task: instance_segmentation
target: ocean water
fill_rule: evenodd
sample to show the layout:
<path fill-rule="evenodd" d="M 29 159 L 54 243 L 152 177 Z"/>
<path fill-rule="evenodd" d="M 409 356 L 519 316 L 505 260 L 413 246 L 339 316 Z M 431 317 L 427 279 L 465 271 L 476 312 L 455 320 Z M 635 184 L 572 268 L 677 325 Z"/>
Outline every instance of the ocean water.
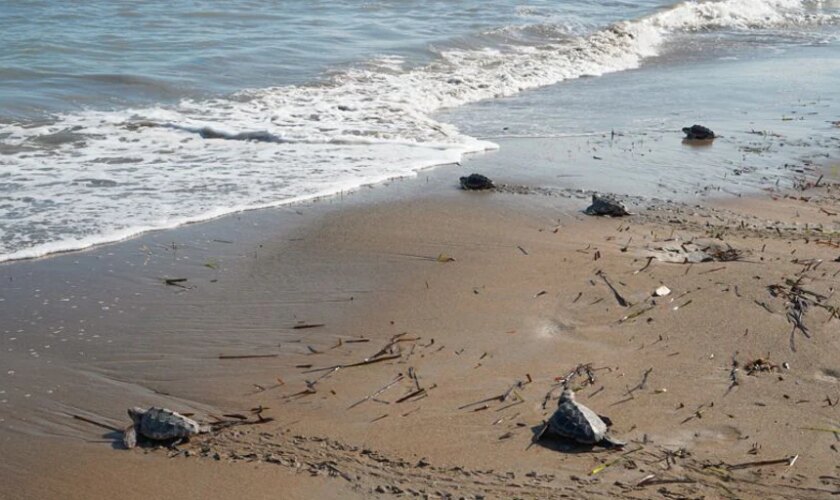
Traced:
<path fill-rule="evenodd" d="M 724 74 L 735 93 L 717 91 L 716 105 L 692 108 L 695 117 L 709 111 L 754 113 L 770 109 L 786 94 L 785 106 L 795 106 L 799 95 L 785 86 L 815 87 L 832 111 L 840 98 L 835 75 L 840 74 L 840 3 L 836 0 L 717 0 L 698 2 L 587 0 L 290 1 L 281 3 L 265 0 L 116 2 L 101 0 L 3 0 L 0 4 L 0 230 L 0 261 L 36 257 L 122 239 L 148 230 L 161 229 L 248 209 L 273 206 L 328 194 L 415 173 L 422 168 L 461 160 L 465 154 L 494 150 L 505 136 L 546 137 L 642 128 L 679 130 L 686 106 L 714 84 L 703 81 L 711 74 Z M 620 80 L 603 76 L 634 73 L 642 76 Z M 650 83 L 667 80 L 670 91 Z"/>

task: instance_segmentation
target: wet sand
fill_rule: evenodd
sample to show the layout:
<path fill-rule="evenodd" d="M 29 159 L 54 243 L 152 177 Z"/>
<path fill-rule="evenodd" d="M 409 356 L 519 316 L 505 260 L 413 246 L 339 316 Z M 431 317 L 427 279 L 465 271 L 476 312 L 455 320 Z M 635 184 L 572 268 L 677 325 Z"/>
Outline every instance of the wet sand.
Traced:
<path fill-rule="evenodd" d="M 375 189 L 280 209 L 247 213 L 141 237 L 89 251 L 3 265 L 0 395 L 0 478 L 7 498 L 227 498 L 231 497 L 343 498 L 398 495 L 508 498 L 669 496 L 823 498 L 840 490 L 836 430 L 840 422 L 840 345 L 831 311 L 837 272 L 840 190 L 814 167 L 801 166 L 799 191 L 771 185 L 748 198 L 725 194 L 673 202 L 642 195 L 626 199 L 635 215 L 619 219 L 585 217 L 581 212 L 591 195 L 492 166 L 499 157 L 489 156 L 461 167 L 445 167 Z M 150 447 L 123 451 L 119 434 L 73 418 L 73 414 L 117 428 L 127 426 L 126 407 L 155 405 L 190 413 L 207 422 L 235 412 L 256 421 L 249 409 L 262 406 L 272 422 L 234 426 L 172 449 Z M 578 400 L 612 419 L 614 434 L 629 443 L 623 450 L 587 449 L 549 438 L 531 443 L 555 405 L 564 378 L 578 390 Z M 647 261 L 650 250 L 702 238 L 738 249 L 738 261 L 687 264 Z M 495 192 L 458 191 L 455 178 L 482 164 L 505 185 Z M 786 279 L 797 280 L 809 303 L 803 315 L 808 335 L 790 329 Z M 748 374 L 747 365 L 763 357 L 768 370 Z M 673 290 L 667 297 L 650 297 L 661 284 Z M 795 457 L 795 463 L 751 464 Z"/>

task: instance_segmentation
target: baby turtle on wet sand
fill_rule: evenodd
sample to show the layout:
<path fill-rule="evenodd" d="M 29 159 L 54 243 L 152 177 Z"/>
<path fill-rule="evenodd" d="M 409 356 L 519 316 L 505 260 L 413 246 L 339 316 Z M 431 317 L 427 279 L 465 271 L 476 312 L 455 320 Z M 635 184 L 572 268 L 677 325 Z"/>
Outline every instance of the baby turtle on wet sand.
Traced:
<path fill-rule="evenodd" d="M 460 177 L 460 184 L 462 189 L 467 190 L 485 190 L 492 189 L 495 187 L 492 181 L 488 177 L 474 173 L 468 176 Z"/>
<path fill-rule="evenodd" d="M 178 439 L 187 439 L 193 435 L 210 432 L 209 426 L 202 426 L 195 421 L 176 412 L 167 409 L 153 407 L 146 410 L 136 407 L 128 409 L 128 413 L 134 423 L 124 431 L 124 444 L 129 449 L 135 447 L 138 435 L 156 441 L 164 441 Z"/>
<path fill-rule="evenodd" d="M 599 216 L 604 216 L 604 215 L 616 217 L 630 215 L 625 206 L 618 201 L 610 197 L 593 194 L 592 197 L 592 204 L 584 210 L 584 213 L 588 215 Z"/>
<path fill-rule="evenodd" d="M 548 433 L 567 438 L 582 444 L 598 444 L 605 447 L 621 447 L 626 444 L 608 436 L 608 427 L 604 420 L 589 408 L 575 401 L 574 392 L 570 389 L 565 389 L 558 402 L 558 408 L 548 422 Z"/>
<path fill-rule="evenodd" d="M 715 138 L 714 132 L 708 128 L 700 125 L 696 124 L 690 127 L 685 127 L 681 129 L 686 135 L 686 140 L 710 140 Z"/>

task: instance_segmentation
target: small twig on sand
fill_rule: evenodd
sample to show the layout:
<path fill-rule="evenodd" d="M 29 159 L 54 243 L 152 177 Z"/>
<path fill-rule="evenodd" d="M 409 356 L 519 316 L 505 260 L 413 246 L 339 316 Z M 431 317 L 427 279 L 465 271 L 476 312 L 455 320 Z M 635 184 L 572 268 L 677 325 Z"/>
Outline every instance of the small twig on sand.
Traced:
<path fill-rule="evenodd" d="M 618 322 L 621 323 L 640 316 L 653 309 L 656 306 L 653 304 L 649 304 L 644 307 L 636 311 L 622 317 Z"/>
<path fill-rule="evenodd" d="M 104 423 L 85 417 L 78 415 L 73 414 L 72 417 L 75 419 L 103 428 L 116 432 L 123 432 L 123 429 Z"/>
<path fill-rule="evenodd" d="M 626 393 L 626 395 L 631 395 L 637 390 L 643 390 L 646 386 L 649 375 L 653 370 L 652 367 L 644 372 L 643 377 L 640 383 L 636 386 L 630 389 Z"/>
<path fill-rule="evenodd" d="M 413 381 L 418 392 L 421 388 L 418 377 L 416 371 L 413 367 L 409 367 L 408 374 L 409 376 Z"/>
<path fill-rule="evenodd" d="M 392 347 L 402 342 L 413 342 L 421 339 L 418 337 L 407 338 L 403 337 L 409 332 L 405 332 L 400 334 L 394 335 L 391 339 L 388 344 L 387 344 L 373 355 L 369 358 L 375 358 L 379 356 L 390 352 Z"/>
<path fill-rule="evenodd" d="M 274 358 L 280 356 L 277 354 L 253 354 L 251 355 L 219 355 L 217 359 L 225 360 L 240 359 L 263 358 Z"/>
<path fill-rule="evenodd" d="M 638 486 L 647 486 L 667 484 L 692 484 L 698 481 L 686 477 L 682 478 L 675 478 L 667 479 L 669 478 L 656 479 L 656 476 L 654 474 L 650 474 L 644 478 L 635 485 Z"/>
<path fill-rule="evenodd" d="M 396 400 L 395 403 L 399 404 L 413 398 L 426 394 L 426 389 L 418 389 Z"/>
<path fill-rule="evenodd" d="M 478 401 L 464 405 L 458 408 L 460 410 L 487 403 L 493 401 L 505 402 L 509 398 L 512 393 L 519 399 L 522 400 L 521 396 L 516 393 L 515 390 L 525 385 L 525 382 L 518 381 L 508 388 L 504 393 Z"/>
<path fill-rule="evenodd" d="M 306 329 L 317 328 L 325 326 L 325 324 L 297 324 L 292 327 L 292 329 Z"/>
<path fill-rule="evenodd" d="M 628 456 L 641 450 L 642 446 L 637 448 L 621 454 L 619 457 L 611 461 L 602 464 L 596 467 L 590 471 L 589 475 L 595 475 L 601 472 L 607 468 L 620 462 Z"/>
<path fill-rule="evenodd" d="M 339 365 L 335 365 L 328 367 L 318 368 L 307 370 L 302 373 L 310 373 L 324 371 L 333 370 L 344 368 L 354 367 L 367 365 L 385 361 L 397 359 L 402 357 L 401 353 L 388 356 L 384 356 L 372 359 L 369 358 L 359 362 L 347 364 Z"/>
<path fill-rule="evenodd" d="M 190 288 L 182 284 L 187 281 L 187 278 L 162 278 L 165 285 L 178 287 L 187 289 Z"/>
<path fill-rule="evenodd" d="M 758 467 L 770 465 L 787 464 L 789 467 L 794 465 L 797 460 L 799 455 L 792 456 L 781 459 L 747 462 L 744 463 L 726 466 L 726 470 L 735 470 L 753 467 Z"/>
<path fill-rule="evenodd" d="M 766 310 L 768 312 L 772 314 L 774 314 L 774 312 L 765 302 L 756 300 L 754 298 L 754 303 Z"/>
<path fill-rule="evenodd" d="M 379 395 L 384 392 L 391 387 L 401 381 L 405 377 L 400 373 L 395 379 L 381 388 L 375 392 L 369 395 L 348 407 L 348 410 L 353 408 Z"/>
<path fill-rule="evenodd" d="M 634 271 L 634 275 L 644 271 L 649 267 L 651 263 L 651 262 L 656 258 L 651 256 L 647 258 L 647 261 L 645 265 L 640 269 L 636 271 Z"/>
<path fill-rule="evenodd" d="M 599 270 L 596 275 L 600 276 L 610 289 L 614 295 L 615 298 L 619 305 L 623 307 L 629 307 L 631 304 L 622 296 L 619 293 L 615 288 L 609 281 L 606 276 L 603 272 Z"/>

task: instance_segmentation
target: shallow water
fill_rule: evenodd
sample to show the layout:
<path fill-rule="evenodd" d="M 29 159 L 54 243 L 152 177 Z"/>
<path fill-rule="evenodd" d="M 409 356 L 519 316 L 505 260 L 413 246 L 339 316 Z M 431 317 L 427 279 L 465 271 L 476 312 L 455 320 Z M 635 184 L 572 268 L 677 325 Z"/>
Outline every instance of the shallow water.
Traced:
<path fill-rule="evenodd" d="M 583 188 L 629 195 L 685 200 L 750 193 L 768 187 L 790 188 L 808 164 L 828 168 L 826 174 L 837 176 L 840 163 L 840 131 L 834 123 L 840 115 L 840 51 L 829 51 L 820 46 L 794 46 L 769 54 L 745 54 L 714 59 L 663 63 L 656 61 L 641 69 L 563 83 L 497 101 L 486 101 L 446 111 L 439 116 L 442 121 L 462 123 L 462 132 L 500 144 L 499 152 L 468 157 L 463 167 L 483 172 L 505 183 L 522 183 L 559 188 Z M 697 122 L 711 126 L 719 137 L 711 144 L 693 144 L 682 141 L 681 127 Z M 534 121 L 533 109 L 547 110 Z M 502 117 L 498 112 L 499 106 L 507 111 Z"/>
<path fill-rule="evenodd" d="M 488 2 L 294 2 L 236 1 L 219 8 L 196 2 L 149 2 L 116 6 L 109 2 L 44 2 L 8 1 L 0 6 L 0 119 L 0 260 L 30 257 L 121 239 L 147 230 L 170 227 L 245 209 L 277 205 L 414 173 L 421 168 L 461 160 L 465 153 L 496 149 L 496 135 L 561 135 L 650 128 L 678 130 L 687 121 L 713 116 L 710 105 L 685 106 L 711 94 L 730 118 L 736 105 L 746 114 L 785 103 L 764 92 L 776 82 L 790 87 L 790 99 L 838 99 L 831 71 L 837 63 L 839 5 L 835 2 L 804 2 L 797 0 L 728 0 L 668 5 L 664 2 Z M 772 70 L 794 78 L 758 75 L 758 91 L 736 63 L 755 58 L 776 66 Z M 575 79 L 637 70 L 647 83 L 628 91 L 632 78 Z M 812 59 L 826 65 L 812 68 L 819 80 L 803 82 L 795 70 Z M 683 172 L 687 192 L 702 181 Z M 660 79 L 670 86 L 649 85 Z"/>

